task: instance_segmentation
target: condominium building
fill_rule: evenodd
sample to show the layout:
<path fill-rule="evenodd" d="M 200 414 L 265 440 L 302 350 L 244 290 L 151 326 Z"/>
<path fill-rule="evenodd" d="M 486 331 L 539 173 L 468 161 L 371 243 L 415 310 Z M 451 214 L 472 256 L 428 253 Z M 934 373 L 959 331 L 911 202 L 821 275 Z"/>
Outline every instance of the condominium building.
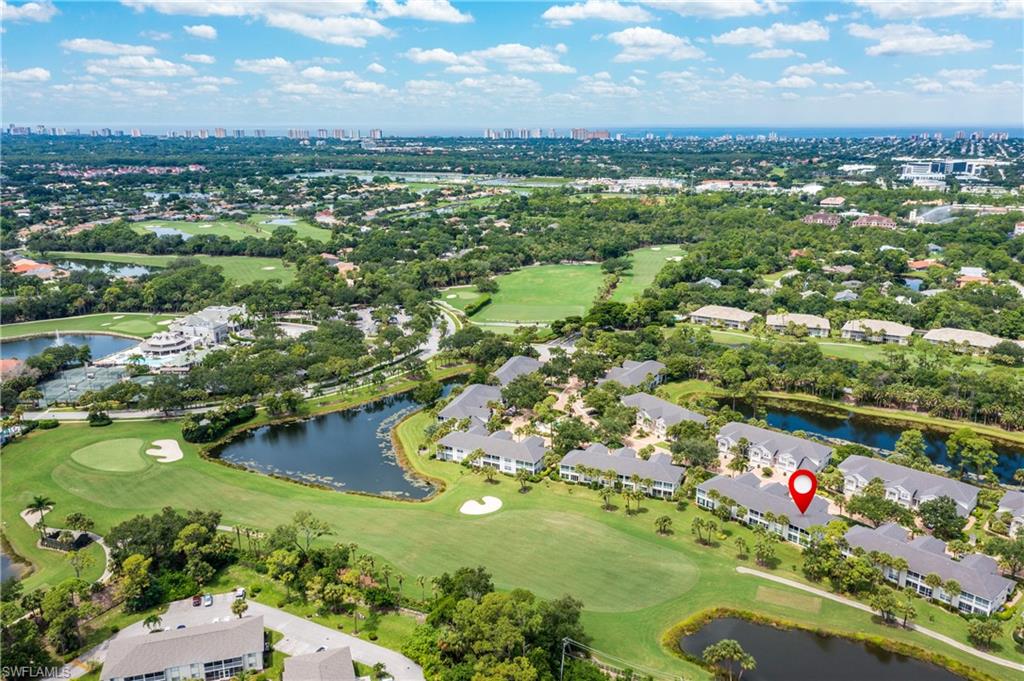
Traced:
<path fill-rule="evenodd" d="M 596 482 L 603 486 L 620 485 L 626 489 L 638 489 L 651 496 L 669 498 L 677 491 L 685 471 L 685 467 L 673 465 L 669 455 L 662 453 L 656 453 L 646 460 L 638 456 L 636 450 L 626 447 L 611 451 L 603 444 L 595 443 L 584 449 L 575 449 L 566 454 L 560 462 L 559 473 L 562 480 L 584 484 Z"/>
<path fill-rule="evenodd" d="M 473 384 L 468 386 L 445 406 L 438 414 L 438 420 L 442 422 L 451 419 L 461 420 L 469 418 L 473 425 L 485 425 L 490 419 L 492 414 L 491 403 L 501 403 L 501 391 L 499 387 L 480 384 Z"/>
<path fill-rule="evenodd" d="M 934 344 L 948 345 L 958 349 L 964 349 L 971 352 L 987 352 L 1000 343 L 1003 339 L 982 332 L 950 328 L 940 328 L 927 331 L 923 336 L 924 340 Z"/>
<path fill-rule="evenodd" d="M 282 681 L 357 681 L 350 647 L 340 648 L 290 656 L 284 659 Z"/>
<path fill-rule="evenodd" d="M 521 376 L 536 372 L 541 368 L 542 364 L 539 360 L 531 357 L 517 355 L 510 358 L 498 369 L 494 371 L 494 375 L 503 387 L 515 379 Z"/>
<path fill-rule="evenodd" d="M 979 489 L 971 485 L 936 474 L 910 468 L 879 459 L 852 454 L 837 466 L 844 477 L 844 494 L 851 495 L 859 493 L 875 478 L 881 479 L 885 487 L 885 497 L 909 509 L 916 509 L 921 503 L 944 496 L 951 498 L 957 504 L 957 514 L 966 518 L 976 505 Z"/>
<path fill-rule="evenodd" d="M 632 360 L 625 360 L 621 366 L 610 368 L 598 383 L 614 381 L 627 388 L 640 386 L 651 387 L 660 383 L 663 379 L 662 373 L 666 367 L 660 362 L 653 360 L 640 362 Z"/>
<path fill-rule="evenodd" d="M 895 322 L 871 319 L 858 319 L 848 321 L 842 328 L 841 333 L 843 338 L 848 340 L 907 345 L 914 331 L 912 327 Z"/>
<path fill-rule="evenodd" d="M 1006 492 L 1001 499 L 995 515 L 999 516 L 1006 514 L 1010 514 L 1009 530 L 1010 536 L 1016 538 L 1024 527 L 1024 492 L 1016 490 L 1012 490 Z"/>
<path fill-rule="evenodd" d="M 544 458 L 548 450 L 544 447 L 544 440 L 537 436 L 531 436 L 521 441 L 515 441 L 511 433 L 507 431 L 488 432 L 484 427 L 475 426 L 466 431 L 458 431 L 447 434 L 438 441 L 437 459 L 461 463 L 476 450 L 481 450 L 484 455 L 471 463 L 477 466 L 490 466 L 506 473 L 513 474 L 521 470 L 526 470 L 531 473 L 539 473 L 543 468 Z"/>
<path fill-rule="evenodd" d="M 826 318 L 814 315 L 795 313 L 782 313 L 766 315 L 766 326 L 776 332 L 785 333 L 793 327 L 802 327 L 806 329 L 809 336 L 818 337 L 828 337 L 831 330 L 830 321 Z"/>
<path fill-rule="evenodd" d="M 716 437 L 719 452 L 723 454 L 731 453 L 742 441 L 746 441 L 748 458 L 751 467 L 770 467 L 777 468 L 788 474 L 800 469 L 818 472 L 826 466 L 833 452 L 832 447 L 810 440 L 783 433 L 738 422 L 729 422 L 721 428 Z"/>
<path fill-rule="evenodd" d="M 706 305 L 690 313 L 689 318 L 694 323 L 738 329 L 748 329 L 752 323 L 759 315 L 733 307 L 714 305 Z"/>
<path fill-rule="evenodd" d="M 806 224 L 816 224 L 834 227 L 840 224 L 842 218 L 838 215 L 833 213 L 818 212 L 806 216 L 800 220 Z"/>
<path fill-rule="evenodd" d="M 704 425 L 707 421 L 707 417 L 652 395 L 640 392 L 621 397 L 621 404 L 637 409 L 636 426 L 650 431 L 660 439 L 665 439 L 668 434 L 668 429 L 675 425 L 684 421 L 691 421 Z"/>

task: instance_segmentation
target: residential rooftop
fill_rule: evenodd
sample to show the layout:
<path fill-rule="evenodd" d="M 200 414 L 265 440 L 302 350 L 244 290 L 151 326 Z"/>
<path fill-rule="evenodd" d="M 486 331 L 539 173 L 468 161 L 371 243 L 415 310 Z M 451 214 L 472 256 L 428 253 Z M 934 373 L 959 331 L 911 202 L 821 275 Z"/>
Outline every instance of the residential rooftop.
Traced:
<path fill-rule="evenodd" d="M 541 368 L 542 364 L 539 360 L 531 357 L 518 355 L 509 358 L 502 366 L 493 372 L 499 383 L 504 386 L 520 376 L 526 375 L 537 371 Z"/>
<path fill-rule="evenodd" d="M 515 441 L 512 434 L 507 431 L 499 431 L 489 434 L 482 427 L 476 427 L 466 431 L 457 431 L 449 433 L 438 441 L 439 445 L 470 451 L 481 449 L 487 454 L 497 457 L 517 461 L 523 461 L 536 464 L 542 461 L 547 451 L 542 438 L 537 436 L 530 436 L 521 441 Z"/>
<path fill-rule="evenodd" d="M 838 518 L 828 512 L 828 501 L 815 495 L 805 513 L 801 513 L 792 501 L 788 487 L 776 482 L 763 485 L 756 474 L 749 472 L 734 478 L 727 475 L 719 475 L 699 484 L 698 488 L 706 492 L 715 491 L 742 506 L 760 512 L 787 516 L 791 524 L 805 531 L 812 526 L 823 526 Z"/>
<path fill-rule="evenodd" d="M 650 360 L 639 362 L 632 360 L 625 360 L 621 366 L 611 368 L 599 382 L 614 381 L 626 387 L 636 387 L 651 379 L 655 378 L 665 369 L 665 365 L 655 360 Z"/>
<path fill-rule="evenodd" d="M 576 467 L 580 465 L 598 469 L 602 471 L 612 470 L 621 476 L 629 477 L 633 475 L 663 482 L 677 482 L 685 472 L 685 468 L 671 464 L 671 457 L 663 453 L 655 453 L 647 460 L 638 457 L 636 450 L 626 447 L 611 451 L 604 444 L 594 443 L 584 450 L 576 449 L 567 453 L 561 462 L 562 466 Z"/>
<path fill-rule="evenodd" d="M 640 409 L 653 419 L 661 419 L 667 428 L 686 420 L 693 421 L 702 424 L 707 423 L 707 417 L 701 414 L 682 407 L 650 394 L 641 392 L 621 397 L 621 402 L 626 406 Z"/>
<path fill-rule="evenodd" d="M 879 459 L 857 455 L 851 455 L 838 465 L 838 469 L 845 475 L 855 474 L 868 481 L 878 477 L 888 485 L 898 486 L 910 493 L 918 503 L 943 496 L 951 497 L 957 503 L 959 515 L 966 517 L 976 504 L 979 492 L 978 488 L 963 482 L 925 471 L 918 470 Z"/>

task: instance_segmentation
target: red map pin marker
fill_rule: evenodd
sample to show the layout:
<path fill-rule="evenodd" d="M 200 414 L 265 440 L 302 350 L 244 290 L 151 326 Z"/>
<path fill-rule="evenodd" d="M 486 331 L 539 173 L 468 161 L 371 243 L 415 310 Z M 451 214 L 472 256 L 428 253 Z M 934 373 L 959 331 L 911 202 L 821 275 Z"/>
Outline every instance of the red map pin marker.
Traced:
<path fill-rule="evenodd" d="M 792 499 L 802 514 L 806 511 L 815 495 L 817 487 L 817 482 L 816 477 L 811 471 L 804 469 L 799 469 L 792 474 L 789 479 L 789 488 Z"/>

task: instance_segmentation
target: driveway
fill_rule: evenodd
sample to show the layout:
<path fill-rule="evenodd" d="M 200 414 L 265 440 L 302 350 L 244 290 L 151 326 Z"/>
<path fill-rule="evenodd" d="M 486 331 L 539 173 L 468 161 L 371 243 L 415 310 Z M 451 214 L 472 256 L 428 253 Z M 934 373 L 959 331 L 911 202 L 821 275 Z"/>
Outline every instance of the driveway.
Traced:
<path fill-rule="evenodd" d="M 266 605 L 250 601 L 245 617 L 263 616 L 265 627 L 284 634 L 283 638 L 275 644 L 275 649 L 291 656 L 314 652 L 322 646 L 328 649 L 349 647 L 354 660 L 370 666 L 382 661 L 395 681 L 424 681 L 422 669 L 409 659 L 397 652 Z M 193 607 L 190 599 L 172 602 L 163 616 L 161 626 L 166 629 L 173 629 L 182 624 L 188 627 L 233 619 L 230 609 L 233 594 L 216 594 L 212 607 Z M 78 678 L 84 674 L 90 660 L 104 661 L 110 640 L 116 638 L 148 635 L 147 631 L 140 621 L 125 628 L 112 638 L 92 649 L 64 667 L 60 678 Z"/>

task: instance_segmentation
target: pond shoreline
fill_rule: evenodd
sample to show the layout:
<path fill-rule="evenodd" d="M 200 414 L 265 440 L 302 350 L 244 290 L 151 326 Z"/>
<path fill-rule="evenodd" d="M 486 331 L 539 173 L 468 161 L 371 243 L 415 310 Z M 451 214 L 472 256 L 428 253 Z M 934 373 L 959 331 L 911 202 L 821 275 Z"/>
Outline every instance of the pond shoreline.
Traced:
<path fill-rule="evenodd" d="M 63 333 L 69 336 L 84 336 L 101 335 L 122 338 L 130 340 L 141 341 L 145 340 L 143 337 L 126 334 L 118 332 L 103 330 L 92 331 L 68 330 L 70 331 L 56 331 L 34 332 L 12 336 L 5 336 L 0 339 L 0 344 L 37 338 L 50 337 L 56 337 Z"/>
<path fill-rule="evenodd" d="M 999 681 L 996 677 L 945 655 L 918 646 L 872 635 L 840 632 L 821 626 L 813 626 L 749 611 L 723 607 L 700 611 L 677 623 L 665 631 L 661 638 L 662 647 L 675 656 L 702 667 L 713 673 L 716 667 L 708 665 L 701 659 L 682 650 L 679 644 L 681 639 L 694 633 L 713 621 L 728 618 L 740 619 L 751 623 L 784 630 L 799 630 L 820 636 L 837 638 L 877 648 L 922 662 L 932 664 L 970 681 Z"/>

